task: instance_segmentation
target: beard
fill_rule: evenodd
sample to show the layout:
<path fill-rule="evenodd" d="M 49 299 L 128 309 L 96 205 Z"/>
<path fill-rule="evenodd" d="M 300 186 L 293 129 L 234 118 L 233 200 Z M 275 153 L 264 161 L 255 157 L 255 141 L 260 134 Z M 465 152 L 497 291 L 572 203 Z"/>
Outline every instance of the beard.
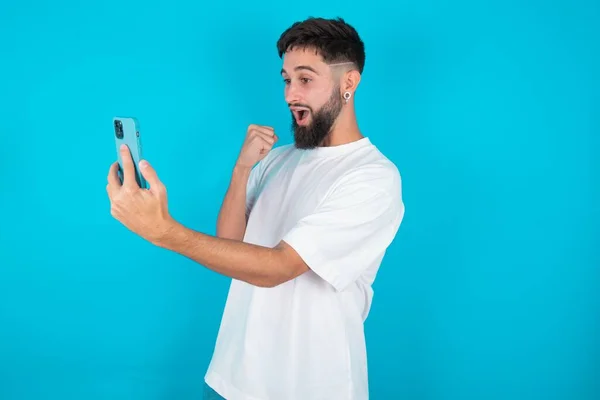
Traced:
<path fill-rule="evenodd" d="M 327 103 L 320 108 L 317 112 L 313 112 L 312 108 L 305 105 L 295 104 L 290 104 L 290 106 L 302 106 L 308 108 L 311 116 L 311 122 L 305 126 L 299 126 L 296 121 L 292 113 L 292 128 L 294 136 L 296 149 L 312 149 L 322 144 L 329 134 L 342 108 L 342 101 L 339 92 L 339 88 L 335 87 Z"/>

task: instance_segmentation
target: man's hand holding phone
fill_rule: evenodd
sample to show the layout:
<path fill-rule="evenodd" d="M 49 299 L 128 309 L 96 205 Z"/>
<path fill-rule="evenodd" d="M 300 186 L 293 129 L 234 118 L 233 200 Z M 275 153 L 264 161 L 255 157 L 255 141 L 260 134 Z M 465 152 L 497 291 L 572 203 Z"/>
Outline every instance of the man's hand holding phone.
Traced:
<path fill-rule="evenodd" d="M 169 214 L 166 188 L 159 179 L 156 172 L 147 161 L 143 160 L 139 163 L 140 171 L 150 185 L 149 189 L 140 188 L 136 181 L 134 164 L 129 149 L 126 145 L 122 145 L 120 149 L 123 166 L 123 183 L 121 184 L 118 174 L 119 163 L 115 162 L 109 167 L 107 191 L 111 206 L 111 215 L 129 229 L 140 236 L 153 243 L 159 242 L 169 231 L 175 222 Z"/>

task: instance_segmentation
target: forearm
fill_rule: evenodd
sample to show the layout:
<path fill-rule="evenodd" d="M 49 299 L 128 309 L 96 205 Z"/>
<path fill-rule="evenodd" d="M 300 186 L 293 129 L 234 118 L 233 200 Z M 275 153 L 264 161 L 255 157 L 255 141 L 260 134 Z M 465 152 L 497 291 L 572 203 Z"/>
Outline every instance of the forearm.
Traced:
<path fill-rule="evenodd" d="M 245 213 L 246 205 L 246 189 L 251 169 L 242 167 L 236 166 L 233 171 L 231 180 L 225 197 L 218 216 L 216 237 L 242 241 L 244 236 L 247 222 Z"/>
<path fill-rule="evenodd" d="M 240 241 L 215 237 L 194 231 L 174 222 L 173 225 L 160 241 L 154 244 L 180 254 L 216 272 L 238 280 L 244 281 L 257 286 L 266 287 L 272 287 L 293 278 L 299 273 L 283 251 L 278 247 L 272 248 L 250 244 Z"/>

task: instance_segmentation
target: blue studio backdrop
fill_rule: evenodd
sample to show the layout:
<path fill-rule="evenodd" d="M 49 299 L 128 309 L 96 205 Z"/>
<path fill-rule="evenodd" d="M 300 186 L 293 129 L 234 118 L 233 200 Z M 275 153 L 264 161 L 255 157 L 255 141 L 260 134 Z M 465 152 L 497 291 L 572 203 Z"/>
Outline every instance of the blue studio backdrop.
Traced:
<path fill-rule="evenodd" d="M 343 17 L 357 28 L 367 47 L 366 69 L 356 97 L 360 127 L 401 170 L 407 215 L 376 279 L 374 305 L 366 324 L 371 392 L 373 400 L 556 400 L 600 399 L 599 101 L 600 3 L 582 0 L 485 2 L 407 1 L 303 3 L 148 1 L 58 2 L 8 0 L 0 3 L 0 400 L 64 399 L 199 399 L 230 280 L 178 255 L 153 247 L 111 218 L 105 187 L 109 165 L 116 160 L 112 116 L 136 116 L 140 121 L 145 155 L 168 188 L 172 216 L 191 228 L 214 235 L 217 214 L 248 125 L 254 123 L 274 126 L 282 144 L 292 141 L 275 43 L 280 33 L 295 21 L 311 16 Z"/>

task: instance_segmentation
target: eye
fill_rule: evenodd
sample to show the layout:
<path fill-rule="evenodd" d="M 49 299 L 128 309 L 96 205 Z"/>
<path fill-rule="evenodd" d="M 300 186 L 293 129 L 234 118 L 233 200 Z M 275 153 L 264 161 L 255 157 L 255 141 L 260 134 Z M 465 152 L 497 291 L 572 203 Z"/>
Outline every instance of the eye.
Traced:
<path fill-rule="evenodd" d="M 301 82 L 305 84 L 309 83 L 312 80 L 309 78 L 300 78 Z"/>
<path fill-rule="evenodd" d="M 287 85 L 291 84 L 290 83 L 290 79 L 283 79 L 283 82 Z"/>

